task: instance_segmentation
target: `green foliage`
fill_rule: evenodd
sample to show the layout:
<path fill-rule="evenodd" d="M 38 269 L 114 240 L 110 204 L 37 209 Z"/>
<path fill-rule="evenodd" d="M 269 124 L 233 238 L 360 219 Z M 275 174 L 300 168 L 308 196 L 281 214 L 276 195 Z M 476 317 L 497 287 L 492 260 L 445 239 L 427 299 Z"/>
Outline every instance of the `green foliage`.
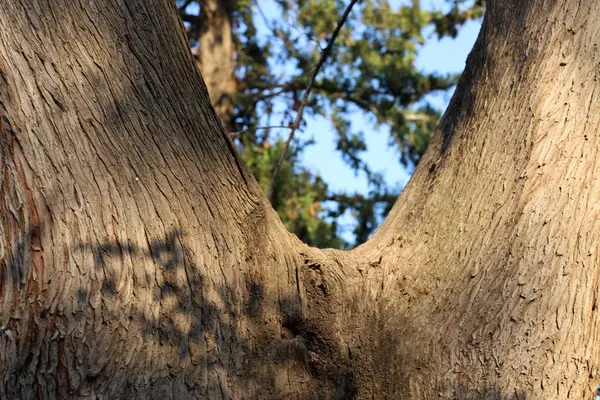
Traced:
<path fill-rule="evenodd" d="M 306 168 L 301 165 L 298 158 L 301 149 L 311 143 L 294 143 L 288 151 L 286 160 L 275 180 L 272 201 L 273 206 L 288 229 L 293 232 L 302 240 L 315 246 L 343 248 L 349 246 L 337 234 L 336 221 L 328 221 L 322 218 L 323 212 L 322 201 L 327 197 L 327 186 L 319 177 L 314 175 Z M 257 145 L 255 140 L 243 136 L 240 147 L 242 156 L 264 190 L 268 191 L 274 167 L 284 148 L 284 141 L 278 140 L 272 145 L 267 141 L 263 140 L 261 145 Z"/>
<path fill-rule="evenodd" d="M 352 245 L 340 239 L 338 219 L 349 212 L 357 221 L 354 230 L 357 243 L 366 240 L 390 207 L 397 194 L 384 185 L 380 175 L 370 169 L 362 159 L 362 152 L 366 150 L 365 133 L 353 130 L 351 119 L 358 111 L 365 114 L 375 127 L 383 125 L 390 127 L 389 143 L 397 148 L 400 162 L 409 169 L 417 164 L 426 147 L 441 114 L 426 102 L 427 94 L 450 89 L 459 77 L 423 73 L 415 67 L 417 52 L 427 39 L 422 33 L 428 28 L 433 29 L 437 37 L 456 36 L 458 28 L 467 21 L 482 16 L 483 4 L 478 0 L 456 0 L 446 4 L 445 10 L 423 10 L 417 0 L 406 2 L 382 0 L 364 0 L 356 5 L 336 41 L 331 54 L 318 76 L 304 115 L 325 117 L 337 133 L 336 147 L 349 166 L 357 173 L 364 173 L 372 189 L 368 196 L 344 193 L 332 193 L 322 179 L 301 163 L 301 152 L 313 142 L 302 137 L 294 142 L 274 186 L 273 205 L 288 228 L 309 244 L 324 247 L 346 247 Z M 347 5 L 347 0 L 228 0 L 236 43 L 238 91 L 235 95 L 235 117 L 231 124 L 240 134 L 236 139 L 244 158 L 266 192 L 284 144 L 281 138 L 287 135 L 288 131 L 253 131 L 254 127 L 273 125 L 289 126 L 294 119 L 304 92 L 323 49 Z M 201 5 L 204 1 L 176 1 L 183 14 L 202 15 Z M 188 23 L 191 44 L 203 30 Z"/>

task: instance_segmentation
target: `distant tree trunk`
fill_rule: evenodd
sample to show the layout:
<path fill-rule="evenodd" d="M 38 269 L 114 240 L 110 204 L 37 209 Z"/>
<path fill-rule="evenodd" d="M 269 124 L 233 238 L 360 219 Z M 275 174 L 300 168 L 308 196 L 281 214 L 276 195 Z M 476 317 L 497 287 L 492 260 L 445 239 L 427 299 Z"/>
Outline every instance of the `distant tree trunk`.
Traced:
<path fill-rule="evenodd" d="M 309 248 L 287 233 L 221 127 L 193 61 L 171 0 L 134 0 L 79 3 L 65 0 L 4 0 L 0 28 L 0 399 L 58 398 L 231 399 L 389 398 L 393 399 L 464 398 L 591 399 L 600 365 L 598 312 L 600 215 L 598 78 L 599 2 L 490 2 L 483 27 L 454 98 L 426 155 L 385 223 L 369 242 L 349 252 Z"/>
<path fill-rule="evenodd" d="M 234 98 L 236 93 L 235 60 L 235 46 L 232 29 L 232 22 L 235 0 L 201 0 L 200 5 L 200 31 L 198 37 L 199 46 L 194 52 L 198 67 L 203 75 L 212 103 L 228 131 L 233 131 Z"/>

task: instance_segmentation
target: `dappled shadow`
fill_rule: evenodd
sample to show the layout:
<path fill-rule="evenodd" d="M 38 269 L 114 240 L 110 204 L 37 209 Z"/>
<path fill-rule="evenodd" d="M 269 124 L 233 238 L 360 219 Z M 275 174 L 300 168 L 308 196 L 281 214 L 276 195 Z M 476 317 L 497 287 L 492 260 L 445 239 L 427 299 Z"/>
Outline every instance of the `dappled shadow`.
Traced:
<path fill-rule="evenodd" d="M 172 245 L 183 242 L 183 231 L 174 228 L 163 240 L 150 240 L 146 246 L 118 242 L 82 243 L 71 246 L 75 252 L 93 252 L 97 269 L 111 270 L 107 264 L 124 256 L 144 262 L 151 262 L 164 272 L 175 274 L 179 268 L 186 275 L 191 269 L 198 275 L 194 288 L 183 286 L 168 278 L 158 286 L 150 306 L 160 305 L 161 310 L 157 318 L 149 318 L 142 310 L 143 303 L 128 318 L 139 323 L 138 329 L 147 343 L 151 341 L 175 348 L 182 365 L 189 361 L 201 368 L 222 367 L 229 368 L 226 375 L 234 380 L 228 384 L 238 385 L 238 389 L 258 384 L 269 389 L 270 395 L 256 393 L 255 398 L 283 398 L 299 388 L 292 386 L 285 388 L 289 393 L 279 392 L 275 379 L 282 371 L 291 370 L 301 375 L 306 374 L 321 385 L 310 385 L 293 394 L 298 398 L 329 398 L 350 399 L 356 397 L 357 383 L 355 375 L 344 363 L 337 363 L 340 367 L 331 369 L 333 364 L 322 360 L 334 360 L 341 357 L 316 333 L 317 329 L 301 316 L 298 310 L 298 298 L 284 298 L 279 300 L 275 309 L 271 309 L 273 301 L 265 298 L 265 287 L 261 282 L 249 280 L 245 284 L 241 299 L 235 300 L 231 288 L 216 285 L 208 281 L 203 271 L 187 256 L 185 247 Z M 119 284 L 112 273 L 106 273 L 107 280 L 102 283 L 103 295 L 118 298 L 119 292 L 116 288 Z M 281 323 L 279 337 L 274 338 L 270 330 L 260 327 L 273 317 Z M 76 298 L 85 299 L 88 295 L 81 290 Z M 193 347 L 201 347 L 205 353 L 199 356 Z M 205 295 L 206 291 L 217 293 L 215 298 Z M 253 332 L 241 332 L 242 325 Z M 189 325 L 181 324 L 181 318 L 189 321 Z M 230 364 L 244 365 L 240 369 Z M 238 315 L 235 309 L 240 309 L 242 314 Z"/>
<path fill-rule="evenodd" d="M 296 313 L 298 298 L 273 299 L 259 278 L 239 277 L 240 287 L 230 287 L 212 279 L 216 275 L 183 245 L 183 226 L 172 229 L 162 238 L 149 238 L 147 243 L 116 240 L 69 242 L 70 238 L 101 236 L 108 217 L 117 225 L 128 223 L 118 209 L 120 199 L 169 191 L 160 205 L 173 210 L 177 199 L 180 215 L 194 212 L 222 223 L 226 217 L 244 214 L 237 208 L 258 201 L 261 191 L 240 161 L 231 141 L 224 135 L 201 78 L 183 41 L 171 51 L 164 43 L 175 44 L 184 37 L 173 29 L 175 14 L 155 13 L 148 2 L 125 2 L 114 9 L 90 8 L 89 13 L 99 12 L 95 24 L 78 20 L 81 5 L 63 1 L 30 13 L 37 26 L 8 26 L 31 39 L 28 50 L 18 55 L 29 68 L 22 70 L 23 80 L 38 84 L 39 120 L 50 121 L 47 132 L 37 136 L 36 149 L 26 148 L 37 184 L 60 188 L 59 198 L 50 202 L 48 214 L 58 222 L 41 241 L 53 246 L 44 256 L 52 285 L 32 273 L 28 256 L 33 238 L 40 237 L 31 225 L 24 227 L 9 259 L 0 263 L 2 294 L 14 292 L 15 306 L 27 309 L 27 319 L 1 319 L 1 335 L 5 348 L 16 347 L 0 361 L 4 375 L 0 396 L 9 398 L 98 396 L 108 398 L 126 398 L 149 394 L 156 398 L 185 397 L 231 398 L 243 393 L 246 398 L 351 398 L 352 373 L 316 364 L 310 355 L 314 340 L 308 333 L 313 328 Z M 55 168 L 48 177 L 36 156 L 39 149 L 46 149 L 47 164 Z M 61 154 L 63 143 L 72 144 L 71 153 L 89 155 L 87 159 Z M 212 255 L 211 266 L 238 268 Z M 37 13 L 49 15 L 55 5 L 65 9 L 51 19 Z M 74 68 L 66 72 L 52 62 L 57 60 Z M 233 190 L 239 195 L 238 204 L 230 200 Z M 7 15 L 25 11 L 10 6 Z M 298 322 L 282 328 L 282 319 Z M 67 185 L 75 186 L 77 194 L 67 193 Z M 18 290 L 41 291 L 31 296 Z M 75 37 L 71 27 L 81 22 Z M 114 206 L 112 218 L 105 205 Z M 68 229 L 86 229 L 85 235 Z M 22 137 L 30 127 L 23 123 Z M 83 226 L 82 220 L 98 227 Z M 217 210 L 208 203 L 220 204 Z"/>
<path fill-rule="evenodd" d="M 87 330 L 83 336 L 70 338 L 56 329 L 57 322 L 66 316 L 44 308 L 39 314 L 39 328 L 32 334 L 53 337 L 50 342 L 60 346 L 72 346 L 83 351 L 89 346 L 103 345 L 104 341 L 119 340 L 115 335 L 132 341 L 124 346 L 139 346 L 132 340 L 139 332 L 145 345 L 135 350 L 139 358 L 169 356 L 168 350 L 151 353 L 169 347 L 175 350 L 179 362 L 168 359 L 155 361 L 173 374 L 194 375 L 193 369 L 202 370 L 209 376 L 220 368 L 225 368 L 224 383 L 217 378 L 187 382 L 189 396 L 235 398 L 236 393 L 245 393 L 247 399 L 284 398 L 313 399 L 317 398 L 354 399 L 361 392 L 359 371 L 353 350 L 340 343 L 340 338 L 320 326 L 316 326 L 300 313 L 296 297 L 280 298 L 274 309 L 268 300 L 264 284 L 256 280 L 248 280 L 238 301 L 232 301 L 232 288 L 215 285 L 206 276 L 206 271 L 194 264 L 186 248 L 173 245 L 184 241 L 181 229 L 172 229 L 162 240 L 154 239 L 143 245 L 115 241 L 96 243 L 92 242 L 72 244 L 71 249 L 74 253 L 91 253 L 95 269 L 105 272 L 101 293 L 104 302 L 100 315 L 94 316 L 89 304 L 90 288 L 79 287 L 72 295 L 74 300 L 72 307 L 66 304 L 64 312 L 84 315 L 91 329 L 97 317 L 103 321 L 101 330 Z M 123 257 L 151 263 L 166 273 L 193 269 L 199 274 L 192 289 L 167 278 L 158 286 L 149 304 L 138 304 L 124 315 L 121 307 L 109 308 L 118 301 L 124 290 L 119 284 L 119 279 L 111 271 L 111 263 L 117 261 L 120 265 Z M 523 393 L 508 394 L 492 387 L 474 394 L 466 382 L 466 387 L 440 388 L 440 392 L 457 399 L 526 399 Z M 84 374 L 79 382 L 71 381 L 71 393 L 107 386 L 116 377 L 105 367 L 98 372 Z M 148 373 L 157 373 L 149 364 L 149 370 L 139 369 L 123 373 L 129 383 L 120 388 L 120 396 L 129 396 L 157 385 L 169 387 L 168 383 L 159 380 L 142 385 L 132 383 Z M 379 337 L 380 348 L 374 347 L 374 354 L 395 354 L 399 337 L 385 327 L 375 323 L 364 330 Z M 18 378 L 23 371 L 36 367 L 38 360 L 30 352 L 7 376 L 5 381 L 15 389 L 25 382 Z M 374 373 L 398 380 L 387 359 L 380 359 Z M 108 364 L 115 364 L 117 370 L 129 367 L 121 361 L 120 353 L 113 351 L 103 355 Z M 296 374 L 296 386 L 283 387 L 275 378 L 283 372 Z M 263 327 L 269 318 L 276 318 L 280 325 L 279 338 Z M 36 378 L 49 382 L 60 376 L 59 370 L 49 370 Z M 149 317 L 144 310 L 146 306 L 160 306 L 161 310 L 156 317 Z M 313 289 L 325 297 L 329 294 L 327 285 L 320 283 Z M 114 330 L 124 318 L 131 323 L 122 331 Z M 83 352 L 79 361 L 87 363 L 86 357 L 96 357 L 96 353 Z M 19 332 L 18 321 L 12 321 L 12 332 Z M 214 299 L 203 293 L 212 290 L 218 294 Z M 180 324 L 180 318 L 188 320 L 190 325 Z M 398 382 L 390 383 L 390 387 L 398 387 Z M 367 349 L 355 349 L 357 354 Z M 311 264 L 306 268 L 319 268 Z M 297 384 L 304 379 L 304 385 Z"/>
<path fill-rule="evenodd" d="M 58 240 L 57 250 L 66 253 L 65 262 L 74 263 L 69 253 L 90 255 L 94 266 L 84 262 L 77 286 L 60 293 L 17 293 L 30 282 L 27 291 L 37 290 L 26 254 L 41 252 L 33 244 L 41 228 L 26 225 L 8 260 L 1 260 L 2 291 L 20 297 L 20 306 L 32 308 L 28 320 L 3 319 L 0 336 L 11 360 L 3 361 L 3 393 L 9 398 L 96 396 L 95 389 L 115 387 L 118 393 L 102 393 L 98 396 L 123 398 L 149 394 L 154 398 L 174 398 L 173 380 L 191 397 L 230 398 L 248 388 L 246 398 L 355 398 L 360 387 L 359 374 L 354 365 L 352 350 L 343 346 L 336 334 L 312 323 L 299 311 L 298 298 L 284 296 L 272 304 L 263 281 L 247 277 L 242 287 L 234 288 L 213 282 L 205 269 L 182 243 L 183 231 L 179 226 L 160 239 L 153 238 L 145 244 L 116 241 L 70 243 Z M 81 172 L 81 160 L 71 156 L 56 162 L 56 184 L 65 185 L 77 174 L 79 191 L 89 197 L 106 195 L 101 189 L 114 186 L 132 189 L 137 194 L 141 185 L 156 185 L 154 193 L 173 184 L 170 200 L 177 198 L 180 181 L 185 183 L 186 200 L 212 196 L 214 202 L 228 206 L 232 191 L 241 192 L 247 171 L 240 163 L 230 141 L 218 129 L 220 125 L 191 57 L 168 53 L 163 44 L 176 42 L 177 35 L 161 35 L 153 26 L 170 26 L 168 17 L 151 15 L 142 2 L 123 2 L 127 25 L 116 12 L 113 16 L 118 23 L 110 29 L 103 25 L 110 19 L 100 19 L 90 38 L 103 40 L 99 55 L 80 56 L 77 46 L 53 53 L 54 47 L 41 41 L 23 56 L 34 74 L 27 75 L 46 96 L 53 120 L 81 117 L 72 133 L 58 129 L 55 136 L 93 150 L 103 163 L 88 160 L 90 169 L 101 166 L 113 175 L 103 169 L 86 182 L 92 171 Z M 70 45 L 78 43 L 61 17 L 65 12 L 40 21 L 36 31 Z M 63 59 L 79 75 L 65 83 L 51 73 L 51 59 Z M 144 286 L 134 278 L 122 286 L 122 277 L 145 265 L 155 273 Z M 39 149 L 57 147 L 39 134 Z M 315 288 L 325 297 L 329 290 L 325 281 Z M 212 211 L 198 200 L 201 215 L 212 215 Z M 100 300 L 92 306 L 95 286 L 99 284 Z M 76 33 L 92 43 L 82 24 Z M 400 337 L 386 337 L 391 350 Z M 101 208 L 102 200 L 85 205 L 90 209 Z M 52 274 L 64 267 L 47 262 Z M 499 391 L 490 390 L 486 398 L 500 398 Z M 239 215 L 232 201 L 231 208 L 221 212 Z M 168 347 L 176 350 L 176 359 L 172 360 Z M 219 268 L 237 268 L 219 261 Z M 287 375 L 288 382 L 277 382 L 278 377 Z M 82 274 L 97 273 L 96 281 Z M 54 308 L 40 308 L 43 303 L 52 303 Z M 68 85 L 80 87 L 84 97 Z M 70 199 L 60 198 L 60 202 L 76 204 Z M 187 277 L 187 281 L 176 280 L 174 275 Z M 155 271 L 165 275 L 158 282 Z M 134 268 L 122 260 L 133 260 Z M 72 276 L 58 278 L 76 281 Z M 95 29 L 106 34 L 95 36 Z M 60 215 L 58 205 L 52 211 Z"/>

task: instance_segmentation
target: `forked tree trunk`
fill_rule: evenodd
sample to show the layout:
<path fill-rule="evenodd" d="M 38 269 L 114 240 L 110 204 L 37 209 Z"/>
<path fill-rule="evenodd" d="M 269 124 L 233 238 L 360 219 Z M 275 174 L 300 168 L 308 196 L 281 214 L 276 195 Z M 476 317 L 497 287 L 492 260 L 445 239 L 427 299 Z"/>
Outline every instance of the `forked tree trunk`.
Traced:
<path fill-rule="evenodd" d="M 208 398 L 212 399 L 291 398 L 463 398 L 591 399 L 600 365 L 598 302 L 600 218 L 598 76 L 599 2 L 490 2 L 483 27 L 454 98 L 424 159 L 384 225 L 368 243 L 350 252 L 310 249 L 286 232 L 220 126 L 189 52 L 171 0 L 86 2 L 59 0 L 5 0 L 0 7 L 0 342 L 1 398 Z"/>

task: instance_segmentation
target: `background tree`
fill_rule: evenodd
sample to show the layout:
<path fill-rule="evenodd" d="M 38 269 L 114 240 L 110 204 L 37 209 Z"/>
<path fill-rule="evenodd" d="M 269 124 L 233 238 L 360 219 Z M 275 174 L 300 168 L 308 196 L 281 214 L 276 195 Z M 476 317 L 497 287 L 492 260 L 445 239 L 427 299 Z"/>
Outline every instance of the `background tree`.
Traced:
<path fill-rule="evenodd" d="M 344 242 L 338 228 L 338 218 L 349 210 L 355 217 L 354 235 L 358 244 L 369 237 L 392 206 L 398 190 L 386 185 L 378 171 L 372 171 L 360 155 L 366 148 L 365 133 L 352 128 L 351 117 L 359 113 L 366 114 L 374 125 L 386 124 L 390 129 L 389 143 L 397 148 L 400 162 L 410 170 L 417 164 L 439 120 L 440 112 L 426 101 L 426 94 L 446 90 L 456 84 L 457 77 L 421 73 L 415 65 L 417 50 L 425 43 L 424 28 L 434 27 L 432 40 L 447 35 L 456 36 L 458 28 L 467 20 L 481 17 L 482 2 L 466 0 L 449 2 L 446 12 L 422 9 L 419 1 L 393 4 L 387 1 L 367 0 L 357 4 L 336 41 L 335 46 L 314 86 L 307 110 L 308 116 L 323 116 L 329 120 L 337 133 L 337 147 L 349 167 L 366 175 L 370 188 L 368 196 L 351 193 L 333 193 L 319 176 L 302 164 L 299 158 L 303 150 L 315 142 L 308 131 L 294 141 L 283 172 L 276 178 L 272 203 L 287 227 L 307 243 L 321 247 L 347 247 L 353 244 Z M 254 0 L 200 1 L 177 0 L 177 5 L 186 24 L 188 39 L 217 111 L 229 131 L 238 132 L 234 138 L 244 158 L 266 193 L 289 131 L 280 129 L 255 129 L 262 126 L 289 126 L 295 118 L 305 89 L 322 52 L 348 2 L 339 0 L 279 1 Z"/>

